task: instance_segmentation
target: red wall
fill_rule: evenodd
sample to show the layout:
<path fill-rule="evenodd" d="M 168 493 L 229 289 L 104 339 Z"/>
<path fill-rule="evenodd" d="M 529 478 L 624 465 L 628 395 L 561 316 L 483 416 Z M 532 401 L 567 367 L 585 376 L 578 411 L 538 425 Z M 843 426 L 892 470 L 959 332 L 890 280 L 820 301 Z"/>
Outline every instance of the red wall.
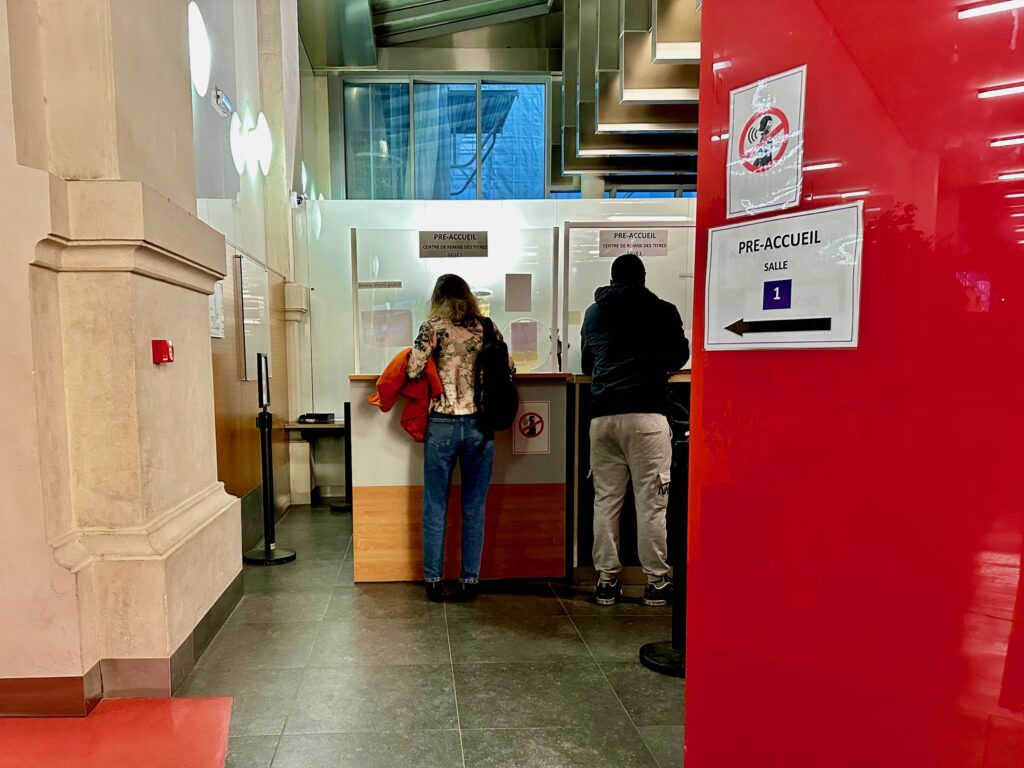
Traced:
<path fill-rule="evenodd" d="M 1012 12 L 961 22 L 949 0 L 710 0 L 704 2 L 697 285 L 702 285 L 708 228 L 724 224 L 726 144 L 710 138 L 727 131 L 729 90 L 796 66 L 808 64 L 805 163 L 841 161 L 841 169 L 805 173 L 801 210 L 835 204 L 841 192 L 867 189 L 860 342 L 857 350 L 703 352 L 703 296 L 696 305 L 688 614 L 687 767 L 1024 768 L 1024 595 L 1020 571 L 1024 525 L 1024 244 L 1023 200 L 1005 197 L 1024 190 L 1024 182 L 995 181 L 1000 173 L 1024 169 L 1024 147 L 991 149 L 990 139 L 1024 132 L 1024 95 L 980 102 L 978 89 L 1024 80 L 1024 10 L 1018 32 Z"/>

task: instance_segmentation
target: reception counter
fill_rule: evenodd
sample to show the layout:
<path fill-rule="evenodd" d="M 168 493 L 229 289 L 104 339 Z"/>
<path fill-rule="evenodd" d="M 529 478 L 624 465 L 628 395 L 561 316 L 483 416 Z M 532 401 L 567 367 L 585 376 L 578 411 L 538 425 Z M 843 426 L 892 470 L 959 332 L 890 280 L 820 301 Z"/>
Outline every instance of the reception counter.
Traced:
<path fill-rule="evenodd" d="M 572 388 L 569 374 L 521 374 L 516 376 L 524 419 L 518 439 L 512 439 L 518 428 L 496 435 L 494 472 L 486 509 L 484 551 L 480 578 L 564 578 L 571 567 L 569 536 L 566 523 L 567 493 L 575 436 L 570 434 Z M 386 415 L 366 400 L 376 390 L 376 375 L 351 376 L 351 422 L 348 433 L 352 444 L 354 578 L 358 582 L 408 581 L 422 579 L 421 509 L 423 486 L 423 448 L 404 431 L 399 420 L 404 401 Z M 460 529 L 459 477 L 456 472 L 449 507 L 445 578 L 458 577 Z"/>

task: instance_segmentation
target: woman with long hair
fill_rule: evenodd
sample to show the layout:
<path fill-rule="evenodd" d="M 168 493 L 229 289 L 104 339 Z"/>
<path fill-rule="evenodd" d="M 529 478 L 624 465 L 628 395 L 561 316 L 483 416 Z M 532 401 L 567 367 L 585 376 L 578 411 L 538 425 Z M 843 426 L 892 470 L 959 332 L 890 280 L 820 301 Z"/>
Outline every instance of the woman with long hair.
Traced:
<path fill-rule="evenodd" d="M 479 305 L 468 284 L 458 275 L 446 274 L 437 279 L 431 298 L 428 318 L 420 328 L 409 359 L 408 374 L 411 379 L 422 375 L 430 358 L 435 361 L 444 391 L 432 402 L 424 447 L 423 558 L 427 597 L 433 601 L 443 600 L 442 584 L 447 505 L 456 462 L 461 466 L 462 531 L 460 586 L 461 599 L 472 599 L 477 589 L 483 545 L 485 504 L 492 473 L 494 454 L 494 443 L 477 426 L 473 369 L 484 338 L 484 323 L 492 323 L 481 314 Z"/>

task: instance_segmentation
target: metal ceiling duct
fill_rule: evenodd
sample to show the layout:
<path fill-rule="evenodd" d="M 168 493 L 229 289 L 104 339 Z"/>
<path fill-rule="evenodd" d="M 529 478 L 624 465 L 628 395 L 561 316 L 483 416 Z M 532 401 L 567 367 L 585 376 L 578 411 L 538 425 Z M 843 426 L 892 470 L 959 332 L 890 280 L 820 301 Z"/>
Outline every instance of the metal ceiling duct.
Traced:
<path fill-rule="evenodd" d="M 550 11 L 553 0 L 372 0 L 373 26 L 378 46 L 392 46 L 528 18 L 545 14 Z"/>

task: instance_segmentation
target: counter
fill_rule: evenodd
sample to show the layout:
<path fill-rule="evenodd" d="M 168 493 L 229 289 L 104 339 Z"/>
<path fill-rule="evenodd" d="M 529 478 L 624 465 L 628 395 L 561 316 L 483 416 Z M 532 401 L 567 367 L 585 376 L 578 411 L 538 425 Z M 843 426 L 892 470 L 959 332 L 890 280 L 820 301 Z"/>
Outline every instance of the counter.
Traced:
<path fill-rule="evenodd" d="M 566 519 L 568 482 L 575 443 L 568 426 L 575 423 L 569 374 L 519 374 L 515 377 L 523 407 L 547 413 L 543 428 L 547 441 L 545 453 L 514 453 L 512 430 L 496 435 L 494 472 L 487 504 L 481 578 L 564 578 L 570 565 Z M 421 509 L 423 484 L 423 448 L 402 429 L 400 419 L 403 401 L 386 415 L 366 400 L 376 389 L 377 375 L 351 375 L 351 420 L 348 431 L 352 446 L 354 579 L 358 582 L 406 581 L 422 579 Z M 461 519 L 457 472 L 449 507 L 445 578 L 457 578 Z"/>

